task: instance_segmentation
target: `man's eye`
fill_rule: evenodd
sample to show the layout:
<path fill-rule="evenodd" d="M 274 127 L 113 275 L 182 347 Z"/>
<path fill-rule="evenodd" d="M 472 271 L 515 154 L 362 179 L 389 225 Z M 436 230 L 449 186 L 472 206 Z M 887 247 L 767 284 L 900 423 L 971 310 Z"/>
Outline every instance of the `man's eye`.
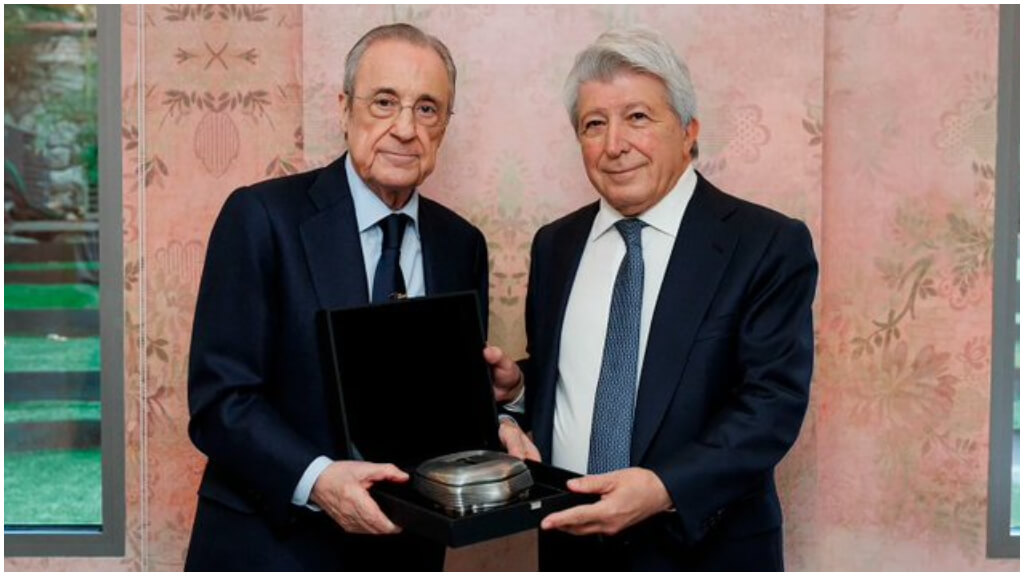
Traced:
<path fill-rule="evenodd" d="M 390 109 L 397 106 L 398 102 L 396 99 L 384 96 L 379 96 L 374 99 L 374 105 L 382 109 Z"/>
<path fill-rule="evenodd" d="M 434 104 L 430 103 L 419 103 L 416 109 L 419 114 L 427 116 L 431 116 L 435 115 L 439 113 L 438 107 Z"/>
<path fill-rule="evenodd" d="M 594 119 L 593 120 L 589 120 L 585 122 L 583 127 L 584 131 L 589 131 L 594 129 L 599 128 L 604 125 L 604 121 Z"/>
<path fill-rule="evenodd" d="M 643 120 L 648 119 L 647 114 L 643 112 L 634 112 L 629 115 L 630 120 L 635 121 L 639 121 Z"/>

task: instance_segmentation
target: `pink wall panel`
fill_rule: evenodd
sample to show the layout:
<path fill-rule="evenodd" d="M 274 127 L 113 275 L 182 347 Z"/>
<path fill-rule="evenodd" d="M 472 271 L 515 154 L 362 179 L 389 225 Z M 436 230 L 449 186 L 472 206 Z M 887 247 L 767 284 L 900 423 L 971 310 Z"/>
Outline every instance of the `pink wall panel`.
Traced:
<path fill-rule="evenodd" d="M 901 570 L 1013 569 L 1019 561 L 985 561 L 985 540 L 991 340 L 991 265 L 994 183 L 997 11 L 995 7 L 837 7 L 826 9 L 826 86 L 824 198 L 819 370 L 815 385 L 818 396 L 818 543 L 813 565 L 822 569 Z"/>

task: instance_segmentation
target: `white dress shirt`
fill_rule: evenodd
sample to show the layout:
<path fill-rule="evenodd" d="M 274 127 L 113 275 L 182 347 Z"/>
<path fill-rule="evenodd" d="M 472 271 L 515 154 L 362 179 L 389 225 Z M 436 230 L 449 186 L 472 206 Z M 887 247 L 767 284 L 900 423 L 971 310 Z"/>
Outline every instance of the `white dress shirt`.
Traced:
<path fill-rule="evenodd" d="M 552 454 L 552 463 L 558 467 L 585 474 L 587 470 L 593 411 L 604 347 L 614 282 L 626 250 L 624 241 L 613 225 L 623 217 L 602 198 L 583 252 L 567 305 L 561 334 L 556 391 Z M 654 310 L 682 218 L 698 181 L 692 165 L 687 168 L 674 187 L 663 199 L 638 217 L 647 224 L 641 234 L 644 268 L 644 279 L 637 375 L 638 385 Z"/>
<path fill-rule="evenodd" d="M 347 156 L 345 162 L 346 174 L 354 206 L 357 226 L 359 231 L 368 289 L 368 294 L 372 294 L 373 281 L 381 250 L 383 232 L 377 224 L 380 220 L 394 213 L 406 214 L 412 220 L 406 225 L 400 249 L 400 265 L 406 285 L 406 294 L 410 297 L 424 296 L 425 292 L 421 244 L 418 229 L 418 192 L 414 191 L 407 203 L 399 211 L 392 211 L 365 183 L 357 174 L 352 164 L 351 156 Z M 318 509 L 308 502 L 312 488 L 319 476 L 333 461 L 325 456 L 320 456 L 309 465 L 295 488 L 292 504 Z"/>

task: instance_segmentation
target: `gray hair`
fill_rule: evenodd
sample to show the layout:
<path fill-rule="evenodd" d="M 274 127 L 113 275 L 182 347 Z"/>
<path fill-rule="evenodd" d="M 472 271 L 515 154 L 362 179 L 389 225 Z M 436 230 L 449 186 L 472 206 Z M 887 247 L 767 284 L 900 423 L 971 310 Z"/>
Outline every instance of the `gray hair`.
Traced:
<path fill-rule="evenodd" d="M 574 129 L 578 129 L 579 113 L 578 104 L 579 88 L 583 83 L 596 80 L 607 81 L 624 71 L 642 72 L 657 77 L 665 85 L 671 107 L 684 127 L 697 115 L 696 97 L 687 66 L 678 57 L 670 45 L 657 33 L 647 29 L 635 27 L 623 29 L 610 30 L 600 35 L 595 42 L 579 53 L 565 83 L 564 92 L 564 101 Z"/>
<path fill-rule="evenodd" d="M 417 47 L 428 47 L 434 50 L 444 63 L 449 81 L 450 95 L 448 105 L 450 114 L 454 107 L 457 70 L 447 46 L 437 38 L 424 32 L 415 26 L 404 23 L 396 23 L 376 27 L 369 31 L 352 47 L 346 58 L 343 85 L 343 91 L 349 97 L 353 96 L 355 77 L 362 58 L 367 49 L 376 42 L 388 40 L 400 40 Z"/>

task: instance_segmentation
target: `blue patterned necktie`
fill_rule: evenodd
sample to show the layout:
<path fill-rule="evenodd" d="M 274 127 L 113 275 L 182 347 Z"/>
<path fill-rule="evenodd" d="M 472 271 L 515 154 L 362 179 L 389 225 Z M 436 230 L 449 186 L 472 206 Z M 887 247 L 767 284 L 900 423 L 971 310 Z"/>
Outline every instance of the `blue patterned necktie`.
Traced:
<path fill-rule="evenodd" d="M 374 303 L 387 301 L 396 295 L 405 294 L 406 288 L 400 265 L 400 249 L 406 225 L 410 217 L 404 214 L 396 213 L 381 219 L 378 223 L 382 230 L 383 234 L 381 254 L 376 267 L 373 283 L 372 299 Z"/>
<path fill-rule="evenodd" d="M 605 342 L 593 413 L 588 466 L 588 474 L 599 474 L 628 467 L 630 463 L 630 451 L 633 423 L 640 335 L 640 324 L 644 279 L 644 266 L 641 239 L 641 233 L 646 224 L 639 220 L 630 218 L 618 221 L 615 225 L 626 244 L 626 253 L 621 263 L 614 283 Z"/>

